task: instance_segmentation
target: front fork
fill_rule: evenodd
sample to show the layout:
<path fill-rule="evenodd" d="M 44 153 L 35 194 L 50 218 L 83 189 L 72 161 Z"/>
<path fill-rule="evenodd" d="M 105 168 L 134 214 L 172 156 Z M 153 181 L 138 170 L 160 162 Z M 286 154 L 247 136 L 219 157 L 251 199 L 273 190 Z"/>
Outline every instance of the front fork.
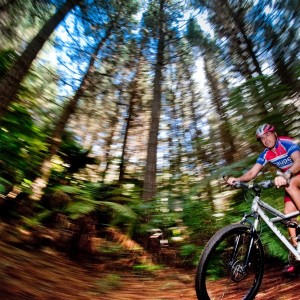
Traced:
<path fill-rule="evenodd" d="M 250 239 L 247 248 L 245 256 L 242 263 L 243 269 L 244 274 L 246 274 L 249 266 L 251 252 L 256 240 L 259 238 L 256 231 L 258 227 L 259 223 L 259 220 L 257 215 L 255 218 L 253 223 L 249 218 L 251 215 L 253 218 L 253 214 L 249 214 L 244 216 L 241 222 L 241 224 L 245 224 L 246 223 L 250 225 L 249 229 L 250 233 Z M 240 241 L 243 237 L 240 235 L 238 235 L 235 240 L 234 247 L 231 259 L 231 261 L 230 265 L 233 266 L 236 262 L 237 257 L 239 250 Z"/>

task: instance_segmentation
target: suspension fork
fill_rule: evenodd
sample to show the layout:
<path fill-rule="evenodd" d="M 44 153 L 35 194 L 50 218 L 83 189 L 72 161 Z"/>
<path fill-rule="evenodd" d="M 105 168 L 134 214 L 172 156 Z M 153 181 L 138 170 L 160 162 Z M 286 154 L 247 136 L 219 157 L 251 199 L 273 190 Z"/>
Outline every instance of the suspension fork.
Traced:
<path fill-rule="evenodd" d="M 255 242 L 258 238 L 257 232 L 256 230 L 258 226 L 259 222 L 259 218 L 257 214 L 253 223 L 248 221 L 251 225 L 250 230 L 250 236 L 251 236 L 249 244 L 247 249 L 247 253 L 244 259 L 243 265 L 244 267 L 245 272 L 249 266 L 249 264 L 251 252 L 254 246 Z"/>
<path fill-rule="evenodd" d="M 247 270 L 248 266 L 249 268 L 250 255 L 256 239 L 253 234 L 252 236 L 251 234 L 251 237 L 249 245 L 247 251 L 247 253 L 244 260 L 244 270 Z"/>
<path fill-rule="evenodd" d="M 249 265 L 250 257 L 252 249 L 254 246 L 255 242 L 258 238 L 256 230 L 257 227 L 259 222 L 258 217 L 255 218 L 254 222 L 252 222 L 247 218 L 254 215 L 250 214 L 244 216 L 241 223 L 246 223 L 250 224 L 250 229 L 249 227 L 250 233 L 250 241 L 248 245 L 246 254 L 244 258 L 243 265 L 244 270 L 248 270 L 247 269 Z M 242 238 L 241 235 L 238 235 L 235 240 L 234 245 L 234 247 L 231 258 L 230 263 L 231 267 L 235 262 L 238 254 L 238 250 L 241 238 Z"/>

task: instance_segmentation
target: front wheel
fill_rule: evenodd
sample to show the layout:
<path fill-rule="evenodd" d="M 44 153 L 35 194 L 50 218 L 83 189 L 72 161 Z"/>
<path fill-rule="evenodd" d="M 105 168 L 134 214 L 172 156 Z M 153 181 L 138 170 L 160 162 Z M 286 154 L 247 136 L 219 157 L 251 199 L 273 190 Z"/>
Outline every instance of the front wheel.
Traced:
<path fill-rule="evenodd" d="M 235 300 L 242 299 L 249 300 L 254 298 L 258 291 L 262 281 L 264 269 L 264 254 L 262 245 L 260 240 L 252 235 L 248 226 L 240 224 L 232 224 L 218 231 L 209 241 L 205 247 L 200 258 L 196 273 L 195 287 L 198 300 L 213 300 L 230 299 Z"/>

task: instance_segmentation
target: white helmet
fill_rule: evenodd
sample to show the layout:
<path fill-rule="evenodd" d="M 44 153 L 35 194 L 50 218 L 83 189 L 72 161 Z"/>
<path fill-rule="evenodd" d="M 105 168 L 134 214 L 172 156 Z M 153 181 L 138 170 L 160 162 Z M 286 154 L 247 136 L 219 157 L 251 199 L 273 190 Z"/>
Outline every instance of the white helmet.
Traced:
<path fill-rule="evenodd" d="M 267 132 L 273 132 L 275 131 L 275 127 L 272 125 L 268 124 L 264 124 L 259 127 L 258 128 L 256 131 L 256 136 L 258 140 L 262 137 L 262 135 L 266 133 Z"/>

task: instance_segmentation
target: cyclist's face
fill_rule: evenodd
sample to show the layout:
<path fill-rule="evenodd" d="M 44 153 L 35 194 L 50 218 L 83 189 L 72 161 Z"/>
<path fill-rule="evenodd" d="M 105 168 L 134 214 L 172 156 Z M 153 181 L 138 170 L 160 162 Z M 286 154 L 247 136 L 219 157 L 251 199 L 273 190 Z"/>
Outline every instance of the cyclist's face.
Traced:
<path fill-rule="evenodd" d="M 276 142 L 276 134 L 273 132 L 268 132 L 264 134 L 263 134 L 261 138 L 261 141 L 264 146 L 270 149 L 271 149 L 275 146 Z"/>

